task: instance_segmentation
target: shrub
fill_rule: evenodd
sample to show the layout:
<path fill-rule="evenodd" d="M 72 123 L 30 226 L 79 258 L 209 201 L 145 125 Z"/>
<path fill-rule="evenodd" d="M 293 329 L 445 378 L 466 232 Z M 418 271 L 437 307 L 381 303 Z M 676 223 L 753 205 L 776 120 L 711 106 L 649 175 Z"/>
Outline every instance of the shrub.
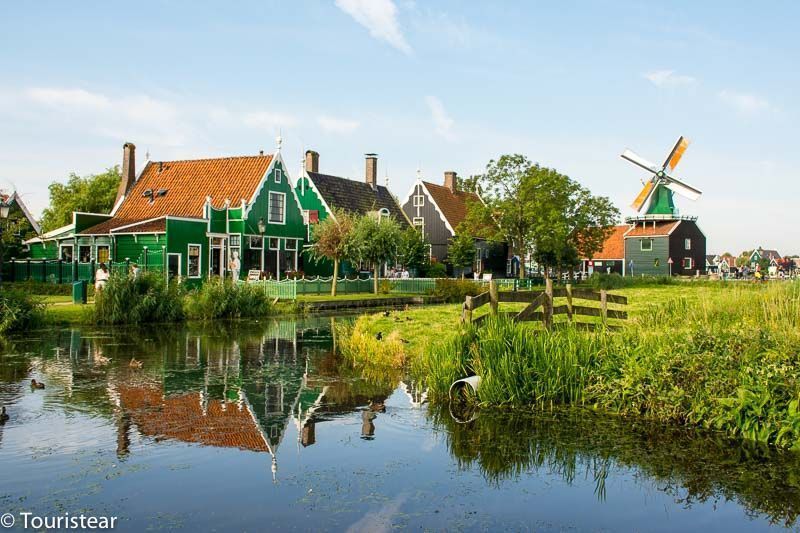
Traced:
<path fill-rule="evenodd" d="M 5 282 L 0 285 L 0 291 L 15 290 L 20 290 L 28 294 L 37 295 L 57 295 L 68 296 L 72 294 L 72 283 L 66 283 L 61 284 L 53 283 L 47 283 L 39 281 L 27 280 L 28 281 L 10 282 Z M 90 283 L 87 288 L 89 297 L 93 297 L 94 293 L 94 288 Z"/>
<path fill-rule="evenodd" d="M 427 268 L 425 272 L 425 277 L 432 278 L 447 278 L 447 273 L 446 266 L 441 263 L 432 263 Z"/>
<path fill-rule="evenodd" d="M 268 314 L 270 307 L 269 298 L 260 286 L 243 283 L 235 283 L 228 279 L 214 278 L 207 281 L 199 288 L 189 293 L 186 298 L 185 312 L 190 318 L 207 320 L 221 318 L 236 318 L 262 316 Z"/>
<path fill-rule="evenodd" d="M 113 274 L 102 291 L 98 291 L 95 296 L 95 322 L 101 324 L 134 324 L 152 322 L 167 322 L 178 321 L 184 319 L 183 304 L 183 290 L 177 282 L 167 283 L 162 275 L 154 273 L 143 273 L 135 279 L 126 275 L 117 275 Z"/>
<path fill-rule="evenodd" d="M 481 284 L 471 281 L 444 278 L 437 279 L 435 289 L 432 291 L 432 295 L 442 298 L 445 302 L 452 303 L 456 303 L 463 302 L 466 296 L 476 296 L 485 290 Z"/>
<path fill-rule="evenodd" d="M 9 332 L 18 331 L 35 326 L 41 323 L 43 319 L 45 306 L 43 302 L 37 300 L 29 293 L 18 289 L 10 290 L 4 289 L 0 294 L 0 335 Z"/>
<path fill-rule="evenodd" d="M 638 287 L 658 285 L 669 285 L 681 283 L 673 277 L 665 276 L 646 276 L 642 277 L 628 276 L 624 277 L 617 273 L 606 274 L 595 272 L 585 282 L 594 289 L 604 289 L 608 290 L 632 287 Z"/>

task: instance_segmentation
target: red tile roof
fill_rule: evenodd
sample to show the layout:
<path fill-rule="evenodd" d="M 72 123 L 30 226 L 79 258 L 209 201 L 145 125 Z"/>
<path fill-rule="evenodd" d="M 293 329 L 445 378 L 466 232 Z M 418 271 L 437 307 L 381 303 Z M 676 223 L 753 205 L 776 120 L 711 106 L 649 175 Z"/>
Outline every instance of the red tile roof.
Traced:
<path fill-rule="evenodd" d="M 455 190 L 455 192 L 444 186 L 435 184 L 428 182 L 423 182 L 441 212 L 449 224 L 454 230 L 466 218 L 468 201 L 480 202 L 480 199 L 476 193 Z"/>
<path fill-rule="evenodd" d="M 602 250 L 587 259 L 608 260 L 614 259 L 617 260 L 624 260 L 624 234 L 630 229 L 630 225 L 617 225 L 619 226 L 614 226 L 613 231 L 604 242 Z"/>
<path fill-rule="evenodd" d="M 204 412 L 200 393 L 189 393 L 177 396 L 164 397 L 158 388 L 146 386 L 124 386 L 118 388 L 122 409 L 128 413 L 142 435 L 159 438 L 167 438 L 186 442 L 218 447 L 231 447 L 260 452 L 267 452 L 268 448 L 260 429 L 247 406 L 221 400 L 208 400 Z"/>
<path fill-rule="evenodd" d="M 638 223 L 624 235 L 625 238 L 632 237 L 640 237 L 667 236 L 681 223 L 680 219 L 675 221 L 655 221 L 657 222 L 648 221 L 643 223 L 644 225 Z"/>
<path fill-rule="evenodd" d="M 81 232 L 94 234 L 105 233 L 117 227 L 167 215 L 201 219 L 206 197 L 211 197 L 214 208 L 222 208 L 227 199 L 235 206 L 243 200 L 250 201 L 273 159 L 272 155 L 260 155 L 209 159 L 157 162 L 148 163 L 116 212 L 114 218 Z M 167 192 L 162 196 L 146 197 L 142 194 L 149 189 L 153 194 L 162 189 Z"/>

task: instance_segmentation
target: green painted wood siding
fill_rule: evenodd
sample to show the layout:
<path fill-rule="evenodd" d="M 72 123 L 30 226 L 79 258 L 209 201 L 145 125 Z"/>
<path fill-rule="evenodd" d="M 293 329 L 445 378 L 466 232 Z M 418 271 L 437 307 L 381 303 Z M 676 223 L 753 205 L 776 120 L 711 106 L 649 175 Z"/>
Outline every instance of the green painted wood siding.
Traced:
<path fill-rule="evenodd" d="M 209 266 L 209 240 L 206 235 L 207 227 L 206 221 L 195 221 L 167 219 L 167 253 L 181 253 L 181 276 L 188 276 L 188 248 L 189 244 L 197 244 L 201 246 L 200 263 L 200 271 L 201 279 L 207 277 Z"/>
<path fill-rule="evenodd" d="M 667 262 L 669 255 L 669 241 L 668 237 L 631 237 L 625 239 L 625 245 L 626 271 L 627 275 L 631 274 L 629 265 L 633 260 L 633 275 L 638 276 L 642 275 L 665 276 L 669 274 L 669 266 Z M 643 240 L 652 240 L 652 251 L 642 251 L 640 241 Z M 659 259 L 659 266 L 655 266 L 655 259 Z"/>
<path fill-rule="evenodd" d="M 263 218 L 267 227 L 265 236 L 297 238 L 306 241 L 307 230 L 304 222 L 301 208 L 287 177 L 281 161 L 276 161 L 262 187 L 251 206 L 243 229 L 245 234 L 258 235 L 258 221 Z M 285 194 L 285 224 L 277 224 L 269 223 L 268 206 L 270 192 L 277 192 Z M 280 181 L 276 183 L 275 178 L 276 169 L 281 171 Z"/>
<path fill-rule="evenodd" d="M 58 259 L 58 244 L 54 241 L 49 241 L 45 243 L 34 243 L 30 245 L 30 257 L 33 259 Z"/>
<path fill-rule="evenodd" d="M 322 201 L 319 196 L 310 185 L 310 183 L 307 177 L 303 176 L 297 183 L 295 186 L 295 191 L 304 210 L 314 210 L 318 211 L 320 221 L 325 219 L 329 215 Z"/>
<path fill-rule="evenodd" d="M 116 244 L 114 254 L 114 261 L 119 262 L 129 260 L 133 262 L 143 263 L 143 254 L 145 246 L 151 253 L 161 250 L 161 246 L 166 246 L 167 242 L 165 235 L 140 234 L 134 235 L 127 235 L 118 235 L 114 238 Z"/>

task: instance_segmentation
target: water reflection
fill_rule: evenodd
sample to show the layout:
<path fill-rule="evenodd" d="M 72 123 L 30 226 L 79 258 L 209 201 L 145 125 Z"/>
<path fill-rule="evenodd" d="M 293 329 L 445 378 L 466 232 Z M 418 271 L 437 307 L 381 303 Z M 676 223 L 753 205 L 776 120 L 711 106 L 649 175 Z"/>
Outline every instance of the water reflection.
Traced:
<path fill-rule="evenodd" d="M 8 408 L 11 419 L 0 427 L 0 504 L 40 488 L 44 494 L 63 481 L 50 482 L 52 476 L 75 483 L 75 501 L 83 502 L 84 492 L 97 486 L 81 479 L 87 467 L 108 479 L 116 479 L 92 461 L 85 465 L 79 457 L 84 450 L 107 451 L 120 465 L 158 464 L 158 454 L 197 465 L 209 460 L 208 450 L 239 458 L 236 485 L 265 483 L 277 491 L 261 512 L 275 513 L 309 503 L 306 482 L 334 478 L 329 486 L 352 485 L 351 523 L 358 523 L 359 511 L 379 512 L 385 507 L 418 517 L 402 523 L 443 529 L 454 527 L 440 502 L 459 497 L 490 514 L 489 524 L 503 523 L 504 517 L 487 502 L 500 498 L 494 505 L 516 505 L 524 519 L 534 510 L 525 508 L 525 491 L 535 491 L 546 501 L 555 483 L 567 484 L 576 499 L 586 483 L 594 505 L 636 504 L 650 487 L 669 498 L 663 503 L 676 511 L 697 508 L 712 514 L 719 503 L 732 502 L 746 514 L 777 525 L 794 526 L 800 509 L 800 459 L 797 455 L 759 447 L 748 447 L 702 434 L 574 410 L 546 414 L 482 411 L 456 421 L 447 406 L 442 409 L 427 405 L 424 389 L 407 378 L 400 382 L 361 373 L 345 364 L 334 352 L 330 317 L 137 329 L 79 329 L 46 331 L 8 342 L 0 354 L 0 403 Z M 550 519 L 568 525 L 573 517 L 571 505 L 553 505 Z M 177 483 L 169 462 L 165 472 L 150 474 L 166 484 Z M 54 449 L 70 458 L 57 464 L 46 459 Z M 384 492 L 389 503 L 376 509 L 370 502 Z M 46 382 L 47 389 L 31 391 L 30 379 Z M 370 472 L 371 485 L 358 488 L 363 472 Z M 194 482 L 232 488 L 219 481 L 203 478 Z M 58 507 L 41 495 L 43 510 Z M 336 507 L 344 496 L 338 493 L 327 504 Z M 621 482 L 629 476 L 637 481 L 635 489 Z M 465 476 L 454 482 L 452 464 Z M 251 527 L 264 517 L 253 511 Z M 314 510 L 325 507 L 315 500 Z"/>

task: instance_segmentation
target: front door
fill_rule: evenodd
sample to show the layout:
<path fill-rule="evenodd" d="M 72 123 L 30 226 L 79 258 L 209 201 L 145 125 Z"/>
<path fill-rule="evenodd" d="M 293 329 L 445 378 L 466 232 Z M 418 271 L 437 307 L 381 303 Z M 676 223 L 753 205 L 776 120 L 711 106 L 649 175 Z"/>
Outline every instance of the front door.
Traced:
<path fill-rule="evenodd" d="M 179 278 L 181 274 L 181 254 L 177 253 L 169 253 L 167 257 L 168 267 L 168 279 Z"/>
<path fill-rule="evenodd" d="M 209 275 L 224 277 L 226 269 L 226 252 L 225 239 L 217 237 L 211 237 L 210 259 L 210 263 Z"/>

